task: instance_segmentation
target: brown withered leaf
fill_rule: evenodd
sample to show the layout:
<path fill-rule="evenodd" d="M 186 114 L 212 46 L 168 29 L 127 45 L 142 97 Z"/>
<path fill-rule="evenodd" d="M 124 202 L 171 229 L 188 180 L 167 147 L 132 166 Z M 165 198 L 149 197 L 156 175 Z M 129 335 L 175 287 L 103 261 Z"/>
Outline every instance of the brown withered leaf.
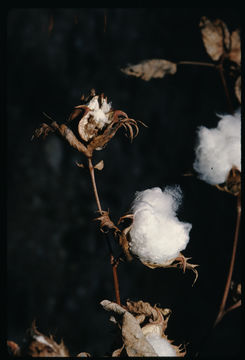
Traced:
<path fill-rule="evenodd" d="M 102 159 L 101 161 L 97 163 L 94 167 L 94 168 L 98 170 L 102 170 L 104 167 L 104 162 Z"/>
<path fill-rule="evenodd" d="M 240 32 L 237 28 L 237 30 L 233 31 L 231 35 L 231 48 L 228 56 L 230 60 L 234 62 L 240 66 L 241 64 L 241 45 Z"/>
<path fill-rule="evenodd" d="M 123 69 L 121 69 L 122 72 L 128 75 L 139 77 L 144 80 L 148 81 L 153 78 L 162 78 L 167 75 L 170 74 L 172 75 L 176 73 L 177 69 L 177 64 L 173 62 L 167 60 L 161 59 L 152 59 L 150 60 L 146 60 L 138 64 L 134 65 L 130 65 Z"/>
<path fill-rule="evenodd" d="M 121 332 L 122 330 L 122 338 L 126 352 L 128 356 L 135 356 L 139 357 L 140 356 L 144 357 L 149 356 L 157 356 L 157 355 L 153 348 L 150 344 L 146 339 L 138 322 L 133 315 L 121 306 L 115 303 L 111 302 L 107 300 L 102 300 L 101 304 L 106 311 L 111 311 L 117 314 L 122 317 L 121 321 L 122 325 Z"/>
<path fill-rule="evenodd" d="M 239 76 L 236 81 L 235 84 L 235 93 L 237 98 L 240 103 L 241 103 L 241 76 Z"/>
<path fill-rule="evenodd" d="M 202 37 L 204 45 L 209 56 L 215 61 L 219 60 L 222 55 L 230 50 L 230 34 L 226 25 L 222 20 L 218 19 L 211 21 L 207 17 L 203 16 L 200 21 L 199 25 L 201 30 Z"/>

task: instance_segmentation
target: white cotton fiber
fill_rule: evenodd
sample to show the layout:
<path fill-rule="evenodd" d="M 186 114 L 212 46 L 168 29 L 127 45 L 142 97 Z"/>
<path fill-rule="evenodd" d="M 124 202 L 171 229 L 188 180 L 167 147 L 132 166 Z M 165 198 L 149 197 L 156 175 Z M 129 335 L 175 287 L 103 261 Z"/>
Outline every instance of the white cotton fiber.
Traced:
<path fill-rule="evenodd" d="M 198 172 L 201 179 L 212 185 L 219 184 L 225 182 L 229 172 L 233 166 L 241 170 L 241 113 L 239 109 L 234 115 L 223 115 L 216 128 L 208 129 L 202 125 L 198 130 L 198 144 L 196 148 L 196 158 L 193 167 Z"/>
<path fill-rule="evenodd" d="M 156 334 L 150 334 L 146 336 L 147 341 L 149 342 L 158 356 L 167 356 L 171 357 L 173 356 L 177 356 L 175 349 L 172 346 L 168 341 L 168 340 Z"/>
<path fill-rule="evenodd" d="M 107 103 L 106 99 L 103 99 L 102 101 L 101 108 L 99 105 L 98 96 L 94 96 L 87 105 L 87 106 L 92 110 L 88 112 L 84 118 L 84 120 L 86 120 L 90 117 L 88 116 L 93 116 L 94 119 L 98 128 L 101 129 L 103 128 L 105 124 L 109 123 L 108 117 L 107 113 L 110 111 L 111 107 L 111 103 Z"/>
<path fill-rule="evenodd" d="M 131 252 L 135 255 L 139 257 L 141 261 L 151 263 L 159 264 L 161 265 L 174 259 L 178 256 L 180 251 L 185 249 L 189 240 L 189 233 L 192 227 L 192 224 L 180 222 L 176 216 L 176 212 L 181 202 L 182 197 L 182 193 L 179 186 L 173 187 L 166 187 L 164 191 L 157 187 L 136 193 L 136 197 L 133 203 L 132 209 L 134 216 L 132 227 L 130 231 L 130 238 L 129 247 Z"/>

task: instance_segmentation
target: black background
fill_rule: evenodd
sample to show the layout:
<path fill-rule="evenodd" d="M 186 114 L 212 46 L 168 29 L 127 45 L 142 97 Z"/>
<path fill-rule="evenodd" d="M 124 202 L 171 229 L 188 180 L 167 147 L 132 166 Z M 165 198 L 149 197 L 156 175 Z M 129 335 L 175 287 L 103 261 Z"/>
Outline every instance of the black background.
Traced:
<path fill-rule="evenodd" d="M 84 160 L 82 156 L 54 134 L 45 139 L 31 141 L 32 132 L 45 120 L 43 111 L 60 123 L 65 121 L 74 106 L 79 104 L 82 93 L 87 95 L 92 87 L 106 95 L 114 108 L 125 111 L 130 117 L 144 122 L 149 128 L 140 127 L 140 133 L 131 145 L 121 129 L 104 150 L 96 153 L 96 160 L 104 159 L 104 171 L 95 173 L 103 210 L 109 209 L 114 222 L 129 210 L 135 192 L 156 186 L 179 184 L 185 196 L 178 218 L 193 224 L 189 243 L 184 253 L 192 262 L 200 265 L 198 282 L 192 287 L 194 275 L 189 271 L 185 274 L 175 269 L 148 269 L 139 262 L 122 263 L 119 268 L 121 300 L 141 300 L 173 309 L 167 331 L 168 337 L 175 340 L 175 344 L 188 343 L 189 355 L 199 350 L 201 340 L 215 319 L 223 293 L 231 254 L 236 216 L 236 199 L 199 180 L 194 176 L 185 178 L 184 173 L 192 170 L 197 126 L 215 127 L 218 120 L 217 113 L 227 113 L 229 109 L 220 77 L 216 69 L 187 65 L 178 67 L 177 75 L 146 81 L 123 74 L 120 69 L 129 64 L 135 64 L 146 59 L 161 58 L 173 61 L 189 60 L 211 62 L 202 42 L 199 26 L 201 16 L 225 21 L 230 31 L 240 27 L 240 8 L 211 8 L 110 8 L 24 9 L 10 9 L 7 18 L 6 67 L 7 91 L 7 113 L 6 120 L 7 140 L 7 265 L 8 339 L 19 343 L 35 317 L 39 331 L 54 334 L 58 342 L 62 337 L 72 355 L 85 350 L 95 356 L 111 354 L 115 328 L 109 321 L 109 316 L 100 305 L 102 299 L 114 300 L 112 274 L 106 242 L 93 219 L 98 215 L 87 171 L 76 166 L 75 162 Z M 206 356 L 231 356 L 240 354 L 241 330 L 241 308 L 228 314 L 215 329 L 200 353 Z M 239 250 L 233 280 L 241 281 Z M 233 93 L 232 79 L 229 84 L 234 109 L 240 105 Z M 53 29 L 49 27 L 53 18 Z"/>

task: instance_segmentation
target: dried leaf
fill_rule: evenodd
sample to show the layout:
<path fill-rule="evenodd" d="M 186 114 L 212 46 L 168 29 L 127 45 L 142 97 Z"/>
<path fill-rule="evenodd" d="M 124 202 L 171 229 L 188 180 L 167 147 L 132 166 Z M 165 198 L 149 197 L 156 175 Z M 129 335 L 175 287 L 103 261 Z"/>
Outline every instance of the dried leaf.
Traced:
<path fill-rule="evenodd" d="M 128 75 L 139 77 L 144 80 L 148 81 L 153 78 L 163 78 L 165 75 L 170 74 L 172 75 L 176 73 L 177 69 L 177 67 L 176 63 L 162 59 L 153 59 L 151 60 L 147 60 L 135 65 L 130 65 L 124 69 L 121 69 L 121 71 Z"/>
<path fill-rule="evenodd" d="M 235 84 L 235 93 L 237 98 L 240 103 L 241 103 L 241 76 L 239 76 L 236 81 Z"/>
<path fill-rule="evenodd" d="M 132 314 L 131 314 L 125 309 L 119 305 L 115 303 L 111 302 L 107 300 L 101 301 L 101 304 L 105 310 L 114 312 L 122 316 L 122 337 L 126 352 L 128 356 L 138 356 L 136 357 L 143 356 L 143 357 L 150 356 L 157 356 L 153 348 L 149 343 L 144 336 L 141 328 L 139 324 Z"/>
<path fill-rule="evenodd" d="M 102 170 L 104 167 L 104 161 L 102 160 L 93 167 L 98 170 Z"/>
<path fill-rule="evenodd" d="M 241 64 L 241 48 L 240 31 L 238 30 L 236 30 L 232 32 L 231 37 L 231 49 L 229 53 L 229 59 L 234 62 L 240 66 Z"/>
<path fill-rule="evenodd" d="M 46 137 L 50 132 L 54 132 L 55 131 L 52 127 L 45 123 L 43 123 L 40 128 L 36 129 L 33 136 L 32 136 L 31 140 L 33 140 L 35 137 L 40 138 L 38 137 L 43 136 L 43 138 L 47 138 Z"/>
<path fill-rule="evenodd" d="M 215 61 L 219 60 L 222 55 L 226 53 L 230 50 L 230 34 L 226 25 L 222 20 L 218 19 L 217 18 L 214 22 L 205 17 L 205 16 L 201 18 L 199 25 L 201 29 L 201 32 L 204 45 L 209 56 Z"/>

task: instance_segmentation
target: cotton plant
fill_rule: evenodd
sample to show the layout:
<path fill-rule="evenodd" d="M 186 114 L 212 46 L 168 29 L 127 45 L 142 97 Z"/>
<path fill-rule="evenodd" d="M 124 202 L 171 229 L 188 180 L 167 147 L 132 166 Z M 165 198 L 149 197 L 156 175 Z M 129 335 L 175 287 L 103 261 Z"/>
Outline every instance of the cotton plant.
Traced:
<path fill-rule="evenodd" d="M 234 115 L 227 114 L 218 116 L 220 119 L 216 128 L 209 129 L 204 126 L 199 127 L 197 134 L 198 136 L 197 145 L 195 151 L 196 157 L 193 166 L 198 174 L 199 178 L 209 184 L 217 186 L 221 190 L 229 192 L 237 196 L 240 192 L 241 176 L 241 112 L 239 108 Z"/>
<path fill-rule="evenodd" d="M 145 265 L 153 269 L 159 267 L 175 267 L 180 266 L 184 272 L 186 268 L 192 269 L 196 276 L 194 282 L 196 281 L 198 274 L 197 270 L 195 269 L 198 265 L 188 263 L 188 259 L 181 253 L 186 247 L 190 238 L 189 234 L 192 228 L 192 224 L 180 221 L 177 216 L 178 209 L 181 204 L 183 195 L 180 186 L 177 185 L 173 186 L 166 186 L 163 192 L 159 187 L 150 188 L 140 192 L 136 192 L 134 200 L 131 209 L 131 213 L 122 217 L 119 221 L 123 221 L 127 218 L 132 218 L 132 224 L 123 231 L 121 235 L 121 243 L 128 258 L 136 257 Z"/>

